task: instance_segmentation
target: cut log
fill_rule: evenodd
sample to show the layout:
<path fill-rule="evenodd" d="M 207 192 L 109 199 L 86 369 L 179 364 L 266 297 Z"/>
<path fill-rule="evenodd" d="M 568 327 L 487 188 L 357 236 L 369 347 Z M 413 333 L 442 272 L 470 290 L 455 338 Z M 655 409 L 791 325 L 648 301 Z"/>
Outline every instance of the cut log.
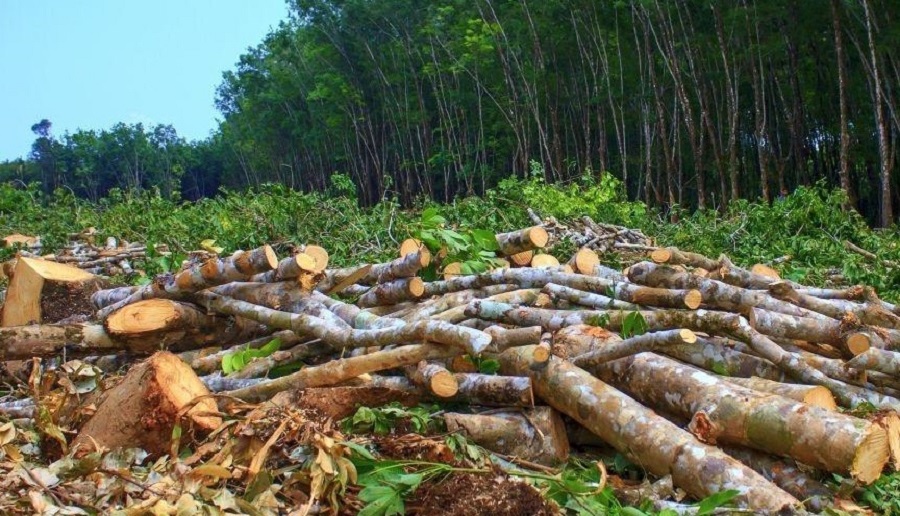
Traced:
<path fill-rule="evenodd" d="M 523 267 L 527 266 L 531 263 L 534 256 L 534 250 L 529 250 L 523 252 L 514 254 L 507 257 L 511 264 L 519 267 Z"/>
<path fill-rule="evenodd" d="M 80 448 L 81 453 L 93 452 L 98 447 L 105 449 L 129 448 L 140 447 L 155 457 L 170 453 L 174 425 L 181 425 L 183 439 L 214 430 L 221 425 L 221 419 L 214 415 L 218 409 L 213 398 L 195 399 L 210 394 L 207 389 L 187 364 L 171 353 L 160 352 L 135 366 L 128 373 L 123 381 L 110 390 L 102 394 L 97 409 L 73 441 L 72 446 Z"/>
<path fill-rule="evenodd" d="M 699 442 L 694 437 L 619 391 L 605 384 L 585 371 L 561 359 L 552 358 L 546 368 L 532 369 L 530 359 L 533 351 L 528 346 L 508 349 L 498 356 L 503 374 L 527 375 L 531 378 L 536 394 L 551 406 L 582 424 L 642 468 L 657 476 L 672 475 L 675 484 L 698 499 L 728 489 L 741 487 L 735 501 L 741 506 L 758 511 L 772 513 L 790 509 L 799 505 L 798 501 L 719 449 Z"/>
<path fill-rule="evenodd" d="M 680 344 L 659 349 L 658 353 L 666 355 L 681 361 L 725 376 L 747 378 L 754 376 L 782 382 L 786 377 L 785 373 L 769 361 L 747 353 L 712 342 L 705 338 L 698 338 L 697 342 L 690 344 Z"/>
<path fill-rule="evenodd" d="M 790 302 L 796 305 L 828 316 L 839 320 L 843 319 L 848 312 L 853 314 L 864 324 L 884 327 L 885 328 L 896 329 L 900 328 L 900 317 L 889 311 L 878 303 L 858 303 L 841 300 L 829 300 L 823 299 L 796 291 L 789 283 L 778 281 L 768 285 L 768 290 L 773 296 Z"/>
<path fill-rule="evenodd" d="M 408 378 L 415 384 L 424 388 L 435 397 L 444 399 L 453 397 L 459 390 L 459 385 L 453 374 L 445 368 L 436 364 L 430 364 L 426 362 L 421 362 L 416 366 L 406 368 Z"/>
<path fill-rule="evenodd" d="M 868 370 L 872 370 L 894 376 L 900 376 L 900 353 L 874 348 L 870 348 L 847 362 L 846 367 L 855 369 Z"/>
<path fill-rule="evenodd" d="M 103 280 L 76 267 L 43 260 L 22 257 L 17 260 L 13 276 L 8 288 L 0 322 L 0 326 L 6 327 L 57 322 L 70 317 L 79 315 L 88 316 L 94 312 L 90 300 L 91 296 L 103 287 Z"/>
<path fill-rule="evenodd" d="M 417 239 L 413 238 L 406 238 L 401 244 L 399 250 L 399 255 L 401 258 L 407 255 L 417 251 L 423 245 L 422 242 Z"/>
<path fill-rule="evenodd" d="M 762 333 L 776 338 L 808 341 L 832 345 L 849 359 L 869 349 L 871 342 L 855 318 L 850 315 L 841 321 L 830 319 L 823 320 L 795 316 L 754 308 L 750 310 L 748 318 L 750 326 Z M 900 332 L 893 330 L 877 329 L 877 333 L 887 336 L 893 333 L 892 340 L 900 341 Z"/>
<path fill-rule="evenodd" d="M 574 271 L 580 274 L 590 275 L 594 273 L 596 267 L 600 264 L 600 260 L 598 254 L 590 248 L 582 247 L 576 252 L 568 262 L 569 265 L 573 267 Z"/>
<path fill-rule="evenodd" d="M 538 225 L 532 227 L 507 233 L 496 234 L 496 238 L 501 254 L 509 256 L 530 250 L 540 249 L 545 247 L 549 240 L 549 236 L 546 230 Z"/>
<path fill-rule="evenodd" d="M 554 299 L 560 299 L 583 306 L 601 309 L 610 309 L 615 308 L 627 310 L 639 310 L 644 309 L 638 305 L 617 299 L 611 298 L 604 295 L 587 292 L 556 284 L 547 283 L 541 291 L 551 296 Z"/>
<path fill-rule="evenodd" d="M 125 346 L 110 339 L 102 325 L 94 324 L 65 324 L 63 325 L 35 325 L 0 328 L 0 361 L 17 360 L 28 360 L 34 357 L 48 357 L 60 356 L 66 353 L 74 357 L 85 356 L 92 354 L 106 354 L 124 350 Z"/>
<path fill-rule="evenodd" d="M 422 246 L 414 252 L 405 255 L 390 262 L 378 264 L 374 264 L 368 274 L 359 281 L 364 284 L 386 283 L 395 280 L 403 278 L 411 278 L 416 276 L 420 270 L 428 266 L 431 261 L 431 254 L 426 247 Z"/>
<path fill-rule="evenodd" d="M 647 333 L 616 342 L 608 342 L 593 351 L 578 356 L 572 359 L 573 363 L 585 369 L 589 369 L 611 361 L 644 352 L 681 344 L 691 344 L 697 341 L 697 336 L 690 330 L 682 329 Z"/>
<path fill-rule="evenodd" d="M 695 368 L 652 353 L 641 353 L 590 370 L 603 380 L 626 391 L 644 403 L 692 420 L 689 429 L 703 441 L 713 443 L 720 441 L 752 447 L 766 452 L 789 457 L 828 471 L 849 475 L 867 485 L 877 479 L 889 458 L 889 448 L 886 432 L 876 424 L 836 412 L 800 404 L 782 396 L 763 393 L 736 385 Z"/>
<path fill-rule="evenodd" d="M 508 329 L 494 325 L 485 329 L 484 332 L 492 337 L 492 342 L 487 352 L 498 353 L 510 347 L 539 344 L 542 336 L 542 330 L 540 326 Z"/>
<path fill-rule="evenodd" d="M 831 393 L 826 387 L 784 383 L 757 377 L 746 378 L 728 377 L 728 381 L 746 388 L 768 393 L 775 394 L 811 405 L 829 410 L 837 410 L 837 405 Z"/>
<path fill-rule="evenodd" d="M 94 308 L 98 310 L 115 303 L 117 303 L 127 298 L 136 292 L 140 288 L 136 286 L 125 286 L 97 291 L 91 297 L 91 303 Z"/>
<path fill-rule="evenodd" d="M 314 259 L 314 266 L 313 271 L 317 273 L 321 273 L 325 271 L 329 262 L 329 253 L 324 248 L 317 245 L 305 245 L 301 247 L 300 252 L 304 253 Z"/>
<path fill-rule="evenodd" d="M 389 305 L 421 298 L 425 291 L 424 283 L 421 278 L 414 277 L 412 278 L 404 278 L 395 280 L 388 283 L 379 284 L 373 287 L 358 299 L 357 305 L 361 307 L 369 307 L 385 305 Z M 407 256 L 416 256 L 413 254 Z"/>
<path fill-rule="evenodd" d="M 462 276 L 462 262 L 452 262 L 444 266 L 442 270 L 443 279 L 448 280 Z"/>
<path fill-rule="evenodd" d="M 114 341 L 127 342 L 128 351 L 139 353 L 150 353 L 163 349 L 175 352 L 204 347 L 213 344 L 226 345 L 236 342 L 243 342 L 268 332 L 256 322 L 239 318 L 231 320 L 204 313 L 195 306 L 165 299 L 151 299 L 128 305 L 110 315 L 104 323 L 107 332 Z"/>
<path fill-rule="evenodd" d="M 531 267 L 536 268 L 554 268 L 560 266 L 560 262 L 553 255 L 547 254 L 536 254 L 531 261 Z"/>
<path fill-rule="evenodd" d="M 568 459 L 569 445 L 564 422 L 558 412 L 549 407 L 537 407 L 520 411 L 494 412 L 489 415 L 475 414 L 445 413 L 443 417 L 449 432 L 457 432 L 466 436 L 479 445 L 494 452 L 523 459 L 547 466 L 556 466 L 563 463 Z"/>
<path fill-rule="evenodd" d="M 720 260 L 713 260 L 701 254 L 681 251 L 675 247 L 669 247 L 665 248 L 658 248 L 652 251 L 650 255 L 651 260 L 659 264 L 678 265 L 687 265 L 691 267 L 712 270 L 719 268 Z"/>
<path fill-rule="evenodd" d="M 628 280 L 621 272 L 603 265 L 597 265 L 594 269 L 592 273 L 595 276 L 617 282 L 623 282 Z"/>
<path fill-rule="evenodd" d="M 318 269 L 318 263 L 314 256 L 302 252 L 298 252 L 279 261 L 274 269 L 254 275 L 248 279 L 252 282 L 267 283 L 290 280 L 298 278 L 306 274 L 316 274 L 323 271 Z M 327 252 L 324 258 L 327 264 Z"/>
<path fill-rule="evenodd" d="M 20 246 L 28 248 L 33 247 L 39 243 L 39 238 L 16 233 L 17 234 L 12 234 L 0 239 L 1 247 L 9 247 Z"/>
<path fill-rule="evenodd" d="M 750 270 L 751 273 L 770 278 L 776 280 L 780 280 L 780 275 L 777 270 L 764 264 L 759 263 L 752 266 Z"/>

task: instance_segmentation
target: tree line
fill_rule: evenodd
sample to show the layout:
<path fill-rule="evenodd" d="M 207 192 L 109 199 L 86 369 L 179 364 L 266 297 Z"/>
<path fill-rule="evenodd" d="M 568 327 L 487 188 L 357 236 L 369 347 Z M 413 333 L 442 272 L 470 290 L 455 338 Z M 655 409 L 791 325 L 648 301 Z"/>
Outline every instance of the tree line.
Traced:
<path fill-rule="evenodd" d="M 352 177 L 360 200 L 369 205 L 390 194 L 407 203 L 422 195 L 442 200 L 482 192 L 504 177 L 540 174 L 551 183 L 610 172 L 624 181 L 629 196 L 659 207 L 718 208 L 739 197 L 771 201 L 800 185 L 822 181 L 846 190 L 848 203 L 880 226 L 893 223 L 900 192 L 893 187 L 900 123 L 899 5 L 889 0 L 615 0 L 437 0 L 289 0 L 289 16 L 260 43 L 241 56 L 234 70 L 225 72 L 215 98 L 223 119 L 215 135 L 202 142 L 184 142 L 171 127 L 116 126 L 104 132 L 80 131 L 57 139 L 35 127 L 37 136 L 30 161 L 18 164 L 18 174 L 39 174 L 46 187 L 65 186 L 92 198 L 111 188 L 163 184 L 189 198 L 210 195 L 220 186 L 238 188 L 276 181 L 301 190 L 326 190 L 335 174 Z M 17 164 L 0 165 L 0 179 L 13 173 Z"/>

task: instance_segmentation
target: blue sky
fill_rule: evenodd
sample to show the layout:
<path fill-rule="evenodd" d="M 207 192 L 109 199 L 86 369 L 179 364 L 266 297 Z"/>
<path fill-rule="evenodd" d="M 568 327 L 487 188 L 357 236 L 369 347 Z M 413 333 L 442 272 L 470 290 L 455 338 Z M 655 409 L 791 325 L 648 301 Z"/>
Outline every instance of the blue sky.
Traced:
<path fill-rule="evenodd" d="M 34 137 L 29 127 L 44 117 L 53 122 L 52 134 L 61 135 L 67 130 L 108 128 L 117 122 L 173 125 L 181 136 L 191 139 L 204 139 L 216 125 L 217 112 L 212 102 L 223 71 L 232 69 L 244 50 L 259 43 L 268 31 L 288 15 L 284 0 L 0 0 L 0 161 L 27 155 Z"/>

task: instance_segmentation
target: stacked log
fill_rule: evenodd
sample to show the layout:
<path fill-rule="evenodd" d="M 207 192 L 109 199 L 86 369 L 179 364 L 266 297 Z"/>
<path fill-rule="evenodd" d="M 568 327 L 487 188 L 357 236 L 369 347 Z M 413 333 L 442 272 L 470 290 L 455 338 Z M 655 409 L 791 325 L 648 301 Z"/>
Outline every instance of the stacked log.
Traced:
<path fill-rule="evenodd" d="M 582 220 L 592 232 L 571 257 L 557 257 L 547 243 L 563 234 L 559 227 L 537 218 L 536 226 L 497 235 L 498 253 L 514 265 L 473 275 L 443 263 L 443 280 L 427 281 L 420 277 L 435 255 L 412 238 L 404 242 L 397 259 L 345 268 L 329 268 L 326 250 L 304 245 L 280 261 L 270 246 L 187 263 L 181 271 L 157 277 L 147 286 L 103 289 L 91 294 L 91 320 L 70 322 L 24 315 L 0 331 L 0 360 L 67 357 L 151 356 L 131 369 L 124 380 L 92 401 L 97 408 L 74 442 L 84 448 L 139 442 L 157 455 L 166 453 L 173 426 L 187 424 L 199 434 L 217 429 L 216 413 L 238 400 L 260 403 L 286 391 L 343 386 L 378 388 L 379 399 L 428 400 L 454 408 L 441 414 L 446 425 L 499 454 L 548 465 L 565 463 L 571 444 L 564 420 L 575 421 L 572 442 L 582 442 L 584 431 L 623 454 L 654 477 L 667 477 L 695 499 L 726 489 L 738 489 L 738 506 L 762 513 L 798 510 L 802 501 L 816 510 L 829 503 L 827 488 L 811 478 L 815 471 L 844 475 L 864 485 L 876 481 L 890 460 L 900 461 L 900 328 L 895 307 L 878 299 L 870 289 L 824 290 L 784 281 L 768 266 L 737 267 L 725 255 L 715 259 L 673 248 L 658 248 L 638 233 Z M 42 278 L 26 297 L 11 290 L 3 313 L 17 313 L 23 298 L 38 306 L 49 297 L 57 276 L 41 273 L 61 264 L 21 257 L 14 281 Z M 596 250 L 600 247 L 648 253 L 650 258 L 619 271 L 601 264 Z M 879 416 L 866 419 L 842 411 L 864 403 L 876 406 Z M 224 362 L 239 353 L 248 357 L 238 370 L 224 370 Z M 25 414 L 27 407 L 0 403 L 0 412 Z M 282 347 L 261 357 L 254 354 L 275 341 Z M 500 374 L 478 370 L 490 361 L 500 366 Z M 294 366 L 293 372 L 267 377 L 282 366 Z M 222 400 L 217 408 L 209 396 L 213 391 Z"/>

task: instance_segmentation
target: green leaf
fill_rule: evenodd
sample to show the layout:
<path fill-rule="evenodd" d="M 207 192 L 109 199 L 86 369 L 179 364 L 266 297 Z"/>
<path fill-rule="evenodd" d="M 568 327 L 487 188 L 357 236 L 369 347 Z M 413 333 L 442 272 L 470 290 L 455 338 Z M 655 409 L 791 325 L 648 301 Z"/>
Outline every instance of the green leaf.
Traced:
<path fill-rule="evenodd" d="M 487 359 L 481 360 L 478 364 L 478 368 L 480 373 L 485 374 L 492 375 L 497 373 L 500 368 L 500 364 L 498 360 L 494 359 Z"/>
<path fill-rule="evenodd" d="M 388 516 L 404 514 L 404 505 L 399 492 L 391 487 L 375 485 L 366 487 L 358 494 L 358 498 L 364 502 L 368 502 L 358 514 L 360 516 Z"/>
<path fill-rule="evenodd" d="M 737 490 L 731 489 L 715 493 L 701 500 L 698 505 L 698 516 L 704 516 L 710 514 L 715 511 L 715 509 L 725 506 L 741 493 Z"/>
<path fill-rule="evenodd" d="M 232 361 L 234 355 L 230 353 L 222 357 L 221 367 L 224 374 L 228 375 L 235 371 Z"/>
<path fill-rule="evenodd" d="M 495 251 L 499 250 L 499 245 L 497 242 L 496 237 L 493 231 L 482 229 L 473 229 L 471 232 L 473 240 L 478 248 L 488 251 Z"/>

